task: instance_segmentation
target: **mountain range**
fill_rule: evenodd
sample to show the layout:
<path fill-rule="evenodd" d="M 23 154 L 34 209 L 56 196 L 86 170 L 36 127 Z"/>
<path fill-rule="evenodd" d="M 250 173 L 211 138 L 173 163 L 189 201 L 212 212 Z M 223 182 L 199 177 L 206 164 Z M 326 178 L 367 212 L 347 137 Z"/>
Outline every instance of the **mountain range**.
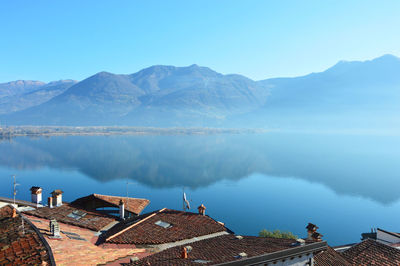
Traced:
<path fill-rule="evenodd" d="M 208 68 L 195 65 L 180 67 L 159 65 L 150 67 L 129 75 L 123 75 L 101 72 L 81 81 L 65 80 L 47 83 L 36 81 L 17 81 L 0 84 L 0 122 L 8 124 L 53 125 L 126 125 L 149 126 L 256 126 L 260 127 L 327 124 L 340 123 L 344 126 L 354 125 L 354 121 L 364 125 L 374 123 L 395 124 L 400 110 L 400 59 L 392 55 L 385 55 L 376 59 L 365 61 L 341 61 L 325 71 L 295 78 L 277 78 L 255 81 L 241 75 L 232 74 L 224 75 Z"/>

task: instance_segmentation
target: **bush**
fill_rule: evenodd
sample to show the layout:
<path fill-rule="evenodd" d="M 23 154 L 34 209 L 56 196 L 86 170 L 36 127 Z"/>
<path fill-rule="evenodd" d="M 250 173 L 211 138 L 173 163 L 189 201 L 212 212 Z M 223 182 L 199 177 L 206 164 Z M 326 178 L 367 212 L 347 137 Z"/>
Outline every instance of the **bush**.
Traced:
<path fill-rule="evenodd" d="M 280 238 L 291 239 L 296 239 L 299 237 L 288 231 L 286 232 L 285 232 L 278 230 L 271 231 L 264 229 L 263 230 L 259 232 L 259 236 L 264 237 Z"/>

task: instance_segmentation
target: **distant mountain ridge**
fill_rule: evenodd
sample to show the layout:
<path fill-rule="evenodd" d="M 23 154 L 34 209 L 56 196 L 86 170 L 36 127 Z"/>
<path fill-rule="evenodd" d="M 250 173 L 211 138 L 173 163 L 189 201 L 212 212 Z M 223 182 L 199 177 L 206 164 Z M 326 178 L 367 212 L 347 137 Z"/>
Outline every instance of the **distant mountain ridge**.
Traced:
<path fill-rule="evenodd" d="M 47 83 L 39 81 L 26 81 L 21 80 L 12 82 L 0 84 L 0 114 L 5 114 L 14 112 L 26 109 L 30 107 L 39 105 L 47 101 L 60 94 L 73 85 L 78 82 L 73 80 L 63 80 L 51 82 Z"/>
<path fill-rule="evenodd" d="M 40 81 L 24 80 L 16 80 L 18 81 L 13 81 L 5 83 L 1 83 L 0 86 L 0 98 L 10 96 L 12 96 L 32 91 L 46 84 L 46 83 Z"/>
<path fill-rule="evenodd" d="M 195 65 L 183 67 L 156 65 L 128 75 L 121 75 L 105 72 L 98 73 L 82 81 L 65 86 L 63 91 L 43 98 L 43 102 L 14 111 L 0 117 L 1 120 L 16 124 L 77 125 L 124 125 L 157 126 L 268 126 L 283 121 L 289 124 L 318 122 L 314 118 L 318 116 L 325 117 L 334 116 L 341 120 L 345 116 L 353 115 L 365 120 L 366 115 L 379 116 L 383 114 L 396 116 L 400 111 L 400 59 L 390 54 L 375 59 L 366 61 L 341 61 L 325 71 L 294 78 L 278 78 L 256 81 L 240 75 L 224 75 L 206 67 Z M 36 85 L 28 82 L 25 87 L 32 89 Z M 0 95 L 6 95 L 1 89 L 0 83 Z"/>
<path fill-rule="evenodd" d="M 244 112 L 263 105 L 267 94 L 262 85 L 243 76 L 237 75 L 223 75 L 208 68 L 195 65 L 186 67 L 162 66 L 153 66 L 130 75 L 119 75 L 106 72 L 101 72 L 73 85 L 63 92 L 44 103 L 21 111 L 12 113 L 9 118 L 18 123 L 45 124 L 87 124 L 92 125 L 97 123 L 108 124 L 140 124 L 149 125 L 163 120 L 167 125 L 172 118 L 179 124 L 184 116 L 187 119 L 203 117 L 217 119 L 227 114 L 232 114 Z"/>

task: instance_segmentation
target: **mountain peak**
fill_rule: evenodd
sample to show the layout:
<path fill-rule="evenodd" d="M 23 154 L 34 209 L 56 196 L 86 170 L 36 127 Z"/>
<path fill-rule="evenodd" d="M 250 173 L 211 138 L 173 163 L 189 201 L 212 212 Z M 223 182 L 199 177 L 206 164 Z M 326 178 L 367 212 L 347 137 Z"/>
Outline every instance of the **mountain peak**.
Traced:
<path fill-rule="evenodd" d="M 384 68 L 395 68 L 400 67 L 400 58 L 390 54 L 386 54 L 384 55 L 370 60 L 360 61 L 352 61 L 342 60 L 337 63 L 325 71 L 327 73 L 346 73 L 350 74 L 353 71 L 361 71 L 362 68 L 365 71 L 383 71 Z"/>
<path fill-rule="evenodd" d="M 385 54 L 385 55 L 378 57 L 370 61 L 374 62 L 372 61 L 378 62 L 376 61 L 380 62 L 378 61 L 387 62 L 398 62 L 396 63 L 400 62 L 400 58 L 395 56 L 391 54 Z"/>

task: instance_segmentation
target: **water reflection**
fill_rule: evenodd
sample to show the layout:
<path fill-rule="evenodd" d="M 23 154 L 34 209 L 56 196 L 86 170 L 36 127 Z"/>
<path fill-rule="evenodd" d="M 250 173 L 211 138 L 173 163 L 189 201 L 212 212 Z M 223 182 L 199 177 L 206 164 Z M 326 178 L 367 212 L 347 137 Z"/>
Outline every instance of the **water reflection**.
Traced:
<path fill-rule="evenodd" d="M 74 169 L 94 179 L 104 182 L 113 180 L 130 178 L 148 186 L 158 188 L 178 187 L 185 186 L 193 189 L 205 187 L 224 179 L 237 180 L 256 173 L 282 178 L 293 177 L 323 184 L 339 194 L 354 195 L 372 199 L 383 204 L 390 204 L 400 198 L 398 174 L 400 167 L 396 159 L 400 154 L 400 137 L 360 136 L 270 133 L 257 135 L 170 136 L 86 136 L 58 137 L 31 139 L 22 137 L 0 142 L 0 165 L 20 169 L 35 169 L 43 167 L 62 169 Z"/>

